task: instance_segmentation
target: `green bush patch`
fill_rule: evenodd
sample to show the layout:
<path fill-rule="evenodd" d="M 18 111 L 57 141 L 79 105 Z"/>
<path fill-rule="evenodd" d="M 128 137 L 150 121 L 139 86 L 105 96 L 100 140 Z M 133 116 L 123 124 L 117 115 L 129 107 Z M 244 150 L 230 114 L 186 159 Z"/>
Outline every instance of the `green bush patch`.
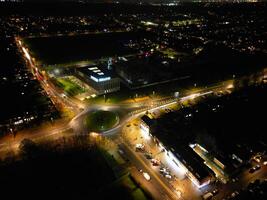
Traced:
<path fill-rule="evenodd" d="M 89 114 L 85 119 L 85 123 L 89 130 L 92 131 L 98 132 L 105 131 L 112 128 L 118 123 L 119 119 L 118 115 L 116 113 L 108 111 L 96 111 L 94 112 Z"/>

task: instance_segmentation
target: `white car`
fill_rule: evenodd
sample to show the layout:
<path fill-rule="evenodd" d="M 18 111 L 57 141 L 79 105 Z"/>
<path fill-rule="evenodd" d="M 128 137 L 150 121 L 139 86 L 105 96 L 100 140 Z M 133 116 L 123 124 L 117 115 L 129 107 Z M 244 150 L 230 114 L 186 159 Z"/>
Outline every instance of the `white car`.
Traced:
<path fill-rule="evenodd" d="M 172 178 L 172 176 L 168 174 L 165 174 L 165 178 L 170 179 Z"/>
<path fill-rule="evenodd" d="M 136 150 L 140 150 L 143 151 L 145 146 L 143 145 L 145 144 L 136 144 Z"/>
<path fill-rule="evenodd" d="M 165 174 L 163 175 L 168 174 L 169 174 L 169 171 L 165 168 L 160 168 L 160 173 Z"/>
<path fill-rule="evenodd" d="M 143 149 L 144 147 L 144 145 L 139 143 L 137 145 L 136 143 L 136 148 L 138 148 Z"/>
<path fill-rule="evenodd" d="M 258 156 L 253 157 L 253 160 L 256 162 L 260 163 L 262 158 L 260 155 L 256 155 Z"/>
<path fill-rule="evenodd" d="M 146 180 L 149 181 L 151 178 L 149 174 L 145 172 L 143 172 L 143 175 Z"/>

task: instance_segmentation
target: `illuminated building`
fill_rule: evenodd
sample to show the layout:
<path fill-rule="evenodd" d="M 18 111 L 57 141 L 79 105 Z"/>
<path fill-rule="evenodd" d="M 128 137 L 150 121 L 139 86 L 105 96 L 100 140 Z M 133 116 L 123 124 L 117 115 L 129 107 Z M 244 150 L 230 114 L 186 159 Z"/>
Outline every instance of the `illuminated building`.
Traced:
<path fill-rule="evenodd" d="M 171 133 L 154 131 L 151 131 L 151 129 L 155 123 L 153 122 L 154 120 L 145 115 L 141 119 L 141 128 L 146 131 L 149 136 L 151 136 L 156 143 L 167 155 L 171 162 L 172 162 L 181 169 L 192 182 L 199 188 L 209 184 L 212 179 L 212 171 L 204 164 L 204 160 L 200 157 L 187 145 L 182 144 L 177 140 L 175 131 Z"/>
<path fill-rule="evenodd" d="M 99 94 L 104 94 L 114 92 L 120 90 L 120 79 L 114 76 L 111 71 L 107 70 L 95 65 L 91 66 L 84 67 L 80 68 L 77 68 L 76 71 L 77 76 L 83 80 L 83 81 L 87 82 L 89 86 L 93 87 L 98 93 Z"/>

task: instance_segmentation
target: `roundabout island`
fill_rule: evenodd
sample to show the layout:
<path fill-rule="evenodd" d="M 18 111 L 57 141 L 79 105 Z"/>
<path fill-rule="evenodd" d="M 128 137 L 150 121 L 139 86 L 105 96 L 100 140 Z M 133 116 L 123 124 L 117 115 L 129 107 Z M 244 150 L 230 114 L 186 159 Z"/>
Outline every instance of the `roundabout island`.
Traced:
<path fill-rule="evenodd" d="M 119 122 L 119 116 L 115 112 L 109 111 L 99 110 L 88 114 L 85 118 L 84 121 L 85 125 L 89 131 L 98 132 L 103 132 L 111 129 L 115 127 Z"/>

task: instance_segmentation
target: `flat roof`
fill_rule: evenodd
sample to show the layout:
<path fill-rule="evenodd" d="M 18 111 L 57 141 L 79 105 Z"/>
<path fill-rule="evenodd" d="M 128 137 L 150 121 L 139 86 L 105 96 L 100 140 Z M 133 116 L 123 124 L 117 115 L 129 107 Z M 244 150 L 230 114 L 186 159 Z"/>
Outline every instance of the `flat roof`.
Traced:
<path fill-rule="evenodd" d="M 178 79 L 189 75 L 176 60 L 169 59 L 160 54 L 147 52 L 137 56 L 129 57 L 125 60 L 122 59 L 114 65 L 117 72 L 124 75 L 120 75 L 125 79 L 129 79 L 128 83 L 133 86 L 137 86 L 160 82 L 163 81 L 170 81 Z"/>
<path fill-rule="evenodd" d="M 209 176 L 210 176 L 210 171 L 206 165 L 204 164 L 204 160 L 195 153 L 192 148 L 188 145 L 181 144 L 180 138 L 176 136 L 178 136 L 179 132 L 178 134 L 174 129 L 172 132 L 168 131 L 156 131 L 152 133 L 155 137 L 159 139 L 166 149 L 170 151 L 176 156 L 179 161 L 183 163 L 192 174 L 200 181 L 204 179 Z"/>
<path fill-rule="evenodd" d="M 114 77 L 111 71 L 108 70 L 103 67 L 96 65 L 91 65 L 89 66 L 84 67 L 80 68 L 77 68 L 77 70 L 84 74 L 89 78 L 96 82 L 102 82 L 110 80 Z"/>
<path fill-rule="evenodd" d="M 210 176 L 210 171 L 204 163 L 204 160 L 194 152 L 192 148 L 188 146 L 180 147 L 177 148 L 177 145 L 173 152 L 176 157 L 177 155 L 178 160 L 182 162 L 193 175 L 200 181 L 204 179 L 209 176 Z M 172 149 L 171 150 L 172 152 Z"/>
<path fill-rule="evenodd" d="M 149 126 L 152 126 L 153 125 L 155 121 L 147 116 L 148 115 L 145 115 L 141 117 L 141 120 Z"/>

